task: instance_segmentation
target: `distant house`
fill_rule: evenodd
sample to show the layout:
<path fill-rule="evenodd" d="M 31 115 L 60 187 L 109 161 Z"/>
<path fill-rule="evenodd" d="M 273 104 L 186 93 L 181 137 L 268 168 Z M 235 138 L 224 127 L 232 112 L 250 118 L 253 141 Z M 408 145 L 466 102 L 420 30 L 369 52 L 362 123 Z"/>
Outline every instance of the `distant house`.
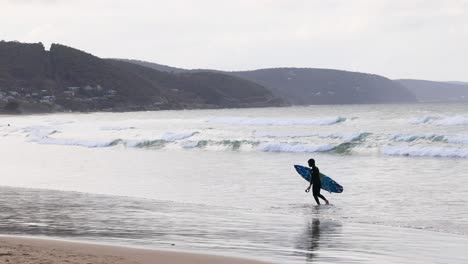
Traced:
<path fill-rule="evenodd" d="M 56 97 L 55 99 L 55 96 L 43 96 L 41 99 L 42 102 L 51 102 L 55 101 Z"/>

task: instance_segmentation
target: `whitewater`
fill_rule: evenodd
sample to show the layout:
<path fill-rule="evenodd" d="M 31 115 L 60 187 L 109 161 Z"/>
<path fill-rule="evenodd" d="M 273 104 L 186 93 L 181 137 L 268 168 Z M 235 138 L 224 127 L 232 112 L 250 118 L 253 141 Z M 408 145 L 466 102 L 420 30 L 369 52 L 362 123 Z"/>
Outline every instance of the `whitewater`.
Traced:
<path fill-rule="evenodd" d="M 22 116 L 0 116 L 0 152 L 2 173 L 0 177 L 0 212 L 2 233 L 42 236 L 143 247 L 215 252 L 258 258 L 280 263 L 466 263 L 468 257 L 463 245 L 468 245 L 468 178 L 466 174 L 468 158 L 468 106 L 461 104 L 409 104 L 405 105 L 361 105 L 209 110 L 194 110 L 116 113 L 74 113 Z M 308 186 L 294 171 L 293 164 L 305 165 L 312 156 L 321 170 L 344 186 L 343 194 L 324 194 L 335 206 L 315 207 L 312 197 L 303 190 Z"/>

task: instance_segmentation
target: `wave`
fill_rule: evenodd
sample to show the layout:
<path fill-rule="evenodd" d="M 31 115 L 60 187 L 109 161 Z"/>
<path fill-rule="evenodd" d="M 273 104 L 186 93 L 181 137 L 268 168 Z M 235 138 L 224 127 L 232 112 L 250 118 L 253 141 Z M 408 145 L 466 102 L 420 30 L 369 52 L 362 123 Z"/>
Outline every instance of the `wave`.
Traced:
<path fill-rule="evenodd" d="M 196 131 L 195 132 L 183 133 L 178 134 L 170 132 L 164 134 L 161 138 L 162 140 L 169 141 L 175 141 L 185 139 L 192 137 L 200 132 Z"/>
<path fill-rule="evenodd" d="M 431 116 L 427 116 L 412 118 L 409 121 L 410 124 L 428 124 L 426 123 L 434 124 L 440 126 L 445 126 L 464 125 L 468 125 L 468 118 L 458 115 L 454 115 L 456 116 L 435 117 Z"/>
<path fill-rule="evenodd" d="M 362 141 L 363 140 L 370 135 L 372 134 L 368 132 L 361 132 L 350 134 L 340 134 L 336 133 L 328 134 L 319 134 L 315 133 L 309 134 L 285 134 L 266 132 L 255 132 L 255 137 L 279 138 L 292 138 L 290 139 L 299 138 L 304 138 L 315 137 L 322 138 L 341 139 L 346 142 Z"/>
<path fill-rule="evenodd" d="M 461 116 L 454 116 L 450 117 L 445 117 L 438 120 L 434 121 L 434 124 L 442 126 L 464 125 L 468 125 L 468 118 Z"/>
<path fill-rule="evenodd" d="M 386 146 L 381 149 L 384 154 L 394 156 L 408 156 L 431 157 L 438 157 L 459 158 L 468 158 L 468 149 L 464 148 L 440 147 L 426 147 L 404 146 Z"/>
<path fill-rule="evenodd" d="M 28 137 L 30 141 L 36 141 L 34 140 L 45 138 L 49 136 L 59 132 L 59 131 L 49 127 L 45 126 L 29 126 L 31 127 L 26 127 L 22 129 L 22 132 L 27 134 L 26 137 Z"/>
<path fill-rule="evenodd" d="M 152 148 L 159 149 L 165 147 L 168 142 L 168 141 L 160 139 L 155 139 L 157 140 L 123 140 L 119 141 L 122 142 L 126 147 L 135 148 Z"/>
<path fill-rule="evenodd" d="M 356 142 L 365 140 L 366 138 L 372 134 L 373 133 L 365 132 L 360 132 L 349 135 L 344 136 L 340 137 L 346 142 Z"/>
<path fill-rule="evenodd" d="M 59 145 L 78 146 L 90 148 L 96 148 L 109 147 L 114 146 L 120 143 L 121 141 L 120 139 L 110 140 L 92 140 L 70 139 L 66 139 L 56 138 L 44 137 L 46 138 L 37 139 L 34 141 L 40 144 L 55 145 Z"/>
<path fill-rule="evenodd" d="M 447 142 L 447 143 L 464 144 L 468 144 L 468 136 L 448 136 L 446 137 L 445 138 Z"/>
<path fill-rule="evenodd" d="M 424 134 L 419 135 L 403 134 L 394 134 L 391 138 L 392 140 L 402 142 L 411 142 L 421 140 L 427 140 L 433 142 L 439 142 L 457 144 L 468 144 L 468 136 L 456 135 L 451 136 L 447 135 L 428 134 L 424 135 Z"/>
<path fill-rule="evenodd" d="M 415 117 L 410 119 L 409 122 L 411 124 L 424 124 L 429 122 L 435 119 L 436 119 L 436 117 L 430 116 L 423 116 L 421 117 Z"/>
<path fill-rule="evenodd" d="M 199 141 L 191 141 L 182 143 L 181 146 L 186 149 L 201 148 L 201 149 L 212 148 L 220 150 L 233 150 L 235 151 L 240 150 L 245 147 L 253 148 L 254 147 L 260 144 L 258 141 L 242 140 L 218 140 L 220 141 L 212 140 L 201 140 Z"/>
<path fill-rule="evenodd" d="M 436 142 L 441 142 L 445 141 L 445 136 L 441 135 L 430 134 L 426 135 L 422 134 L 421 135 L 403 134 L 395 134 L 391 136 L 391 138 L 392 140 L 400 142 L 411 142 L 419 140 L 428 140 Z"/>
<path fill-rule="evenodd" d="M 263 118 L 249 118 L 229 117 L 213 118 L 206 121 L 212 123 L 217 123 L 233 125 L 246 125 L 269 126 L 296 126 L 319 125 L 331 125 L 339 123 L 346 121 L 346 118 L 337 116 L 339 117 L 324 118 L 322 119 L 285 119 Z"/>
<path fill-rule="evenodd" d="M 327 152 L 332 150 L 336 147 L 334 145 L 328 144 L 315 145 L 315 144 L 288 143 L 287 143 L 263 143 L 258 146 L 259 150 L 260 150 L 264 152 L 297 152 L 309 153 L 320 152 Z"/>

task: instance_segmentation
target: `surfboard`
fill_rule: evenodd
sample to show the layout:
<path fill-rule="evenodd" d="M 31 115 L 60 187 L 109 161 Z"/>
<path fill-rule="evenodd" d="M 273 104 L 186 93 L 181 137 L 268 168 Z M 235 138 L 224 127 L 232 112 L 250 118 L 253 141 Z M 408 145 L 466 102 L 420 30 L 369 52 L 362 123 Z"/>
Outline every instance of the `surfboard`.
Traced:
<path fill-rule="evenodd" d="M 335 181 L 329 177 L 324 174 L 320 173 L 321 187 L 321 189 L 325 190 L 329 192 L 339 193 L 343 192 L 343 187 Z M 308 182 L 310 182 L 311 176 L 310 172 L 310 168 L 299 165 L 294 165 L 294 167 L 298 173 L 299 174 Z"/>

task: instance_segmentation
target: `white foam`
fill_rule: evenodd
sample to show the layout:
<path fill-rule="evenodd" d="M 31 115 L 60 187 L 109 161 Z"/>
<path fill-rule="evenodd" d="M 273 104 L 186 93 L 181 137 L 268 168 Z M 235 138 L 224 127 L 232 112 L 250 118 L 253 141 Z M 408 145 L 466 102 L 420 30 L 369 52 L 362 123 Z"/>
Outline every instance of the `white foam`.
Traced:
<path fill-rule="evenodd" d="M 181 144 L 182 148 L 188 149 L 195 148 L 198 146 L 199 142 L 197 141 L 187 141 L 189 142 L 185 142 Z"/>
<path fill-rule="evenodd" d="M 264 152 L 302 152 L 306 153 L 321 152 L 325 152 L 334 149 L 334 146 L 327 144 L 317 145 L 311 144 L 289 143 L 263 143 L 258 146 L 258 149 Z"/>
<path fill-rule="evenodd" d="M 31 126 L 23 129 L 22 132 L 27 133 L 27 137 L 29 138 L 29 141 L 33 141 L 44 138 L 48 137 L 48 136 L 58 132 L 58 131 L 50 127 L 44 126 Z"/>
<path fill-rule="evenodd" d="M 287 134 L 283 133 L 265 132 L 255 132 L 255 136 L 258 137 L 281 138 L 300 138 L 317 137 L 322 138 L 341 139 L 345 142 L 351 142 L 355 141 L 360 140 L 369 135 L 371 133 L 365 132 L 359 132 L 351 134 L 342 134 L 338 133 L 324 134 L 313 133 L 305 134 Z"/>
<path fill-rule="evenodd" d="M 101 127 L 100 130 L 107 131 L 118 131 L 134 129 L 136 128 L 132 126 L 103 126 L 105 127 Z"/>
<path fill-rule="evenodd" d="M 259 137 L 278 138 L 302 138 L 313 137 L 317 137 L 320 135 L 316 133 L 294 134 L 279 133 L 273 132 L 260 132 L 256 131 L 255 133 L 255 137 Z"/>
<path fill-rule="evenodd" d="M 356 141 L 361 140 L 371 134 L 367 132 L 359 132 L 349 135 L 342 135 L 341 138 L 347 143 Z"/>
<path fill-rule="evenodd" d="M 454 116 L 450 117 L 445 117 L 438 120 L 434 121 L 434 124 L 442 126 L 464 125 L 468 125 L 468 118 L 461 116 Z"/>
<path fill-rule="evenodd" d="M 61 121 L 53 121 L 49 122 L 49 125 L 52 126 L 61 126 L 70 124 L 74 123 L 74 121 L 68 120 L 65 120 Z"/>
<path fill-rule="evenodd" d="M 196 131 L 195 132 L 181 133 L 178 134 L 176 133 L 169 132 L 162 135 L 161 139 L 167 141 L 175 141 L 185 139 L 192 137 L 200 132 Z"/>
<path fill-rule="evenodd" d="M 115 145 L 118 140 L 90 140 L 74 139 L 54 138 L 46 137 L 44 138 L 35 140 L 35 143 L 36 142 L 40 144 L 59 145 L 74 146 L 79 146 L 91 148 L 109 147 Z"/>
<path fill-rule="evenodd" d="M 448 143 L 459 144 L 468 144 L 468 136 L 445 136 L 445 138 Z"/>
<path fill-rule="evenodd" d="M 415 117 L 410 119 L 409 122 L 411 124 L 424 124 L 429 122 L 437 118 L 433 117 L 434 116 L 423 116 L 421 117 Z"/>
<path fill-rule="evenodd" d="M 431 116 L 427 116 L 412 118 L 409 121 L 409 123 L 414 124 L 424 124 L 428 123 L 433 124 L 440 126 L 445 126 L 464 125 L 468 125 L 468 118 L 458 115 L 454 115 L 456 116 L 435 117 Z"/>
<path fill-rule="evenodd" d="M 285 119 L 263 118 L 250 118 L 228 117 L 222 117 L 220 118 L 214 118 L 207 120 L 207 122 L 234 125 L 247 125 L 270 126 L 296 126 L 319 125 L 331 125 L 346 121 L 346 118 L 340 117 L 334 117 L 319 119 Z"/>
<path fill-rule="evenodd" d="M 429 140 L 433 141 L 450 143 L 455 144 L 468 144 L 468 136 L 462 135 L 448 135 L 426 134 L 415 135 L 409 134 L 394 134 L 391 138 L 392 140 L 397 141 L 406 142 L 410 142 L 418 140 Z"/>
<path fill-rule="evenodd" d="M 468 149 L 464 148 L 440 147 L 426 147 L 404 146 L 384 146 L 381 150 L 384 154 L 388 155 L 397 156 L 408 156 L 431 157 L 443 157 L 464 158 L 468 158 Z"/>
<path fill-rule="evenodd" d="M 421 139 L 432 139 L 438 136 L 433 134 L 425 135 L 421 135 L 403 134 L 395 134 L 391 136 L 391 138 L 392 140 L 397 141 L 409 142 Z"/>

